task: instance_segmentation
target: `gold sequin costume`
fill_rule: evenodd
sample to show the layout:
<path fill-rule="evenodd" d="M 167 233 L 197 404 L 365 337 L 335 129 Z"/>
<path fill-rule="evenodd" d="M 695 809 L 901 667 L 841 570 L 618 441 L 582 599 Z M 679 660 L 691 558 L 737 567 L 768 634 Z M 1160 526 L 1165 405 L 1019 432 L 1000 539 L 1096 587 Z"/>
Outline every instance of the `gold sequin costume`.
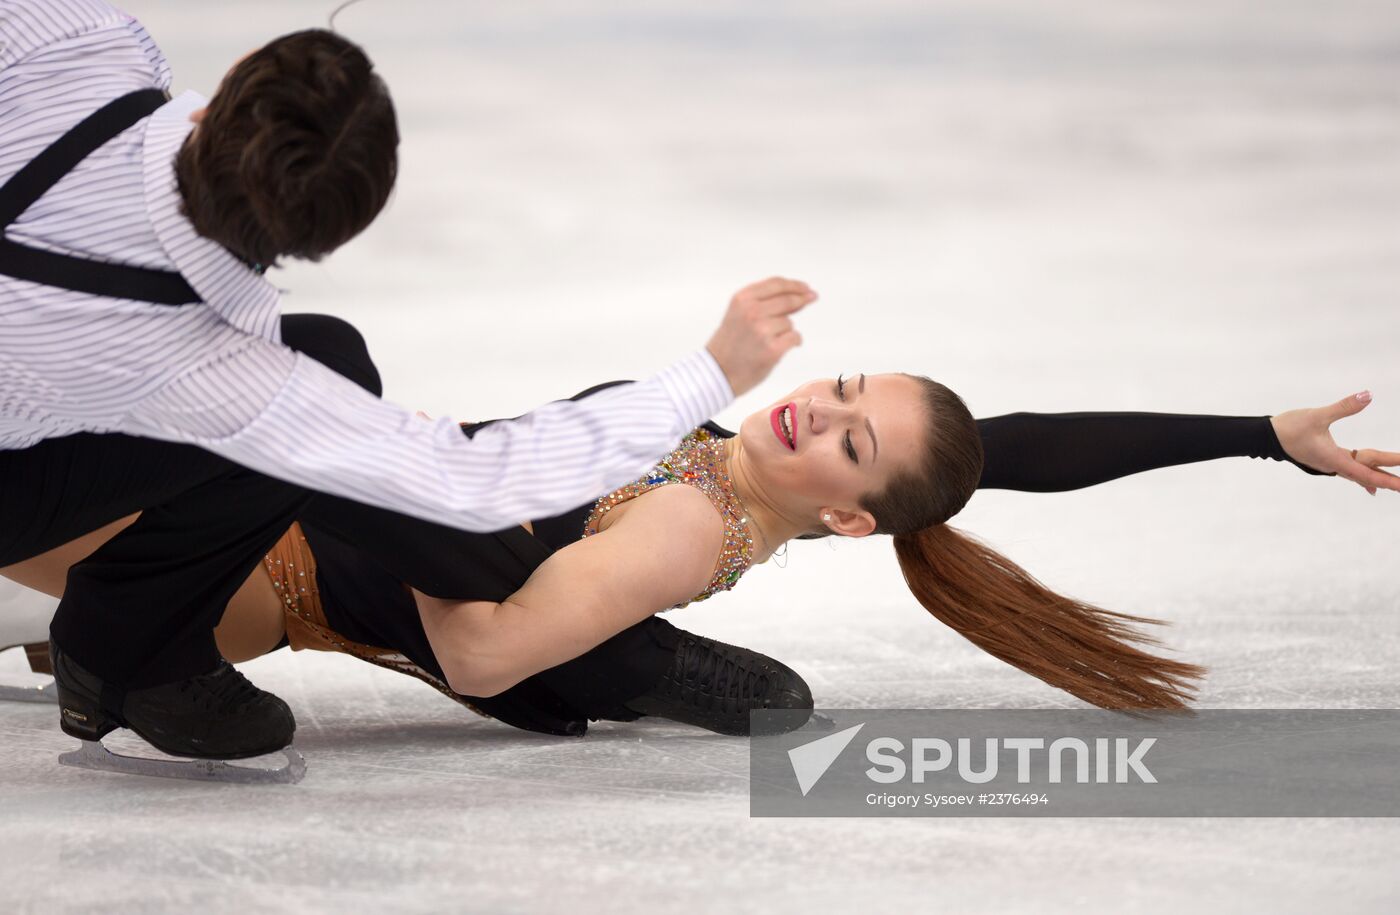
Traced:
<path fill-rule="evenodd" d="M 753 542 L 749 533 L 747 512 L 738 497 L 728 473 L 724 439 L 717 437 L 702 427 L 687 435 L 679 446 L 638 481 L 627 485 L 598 500 L 585 523 L 584 537 L 597 534 L 600 521 L 615 507 L 662 486 L 680 484 L 692 486 L 706 495 L 723 519 L 725 528 L 724 543 L 709 585 L 697 595 L 675 608 L 706 599 L 718 592 L 731 589 L 753 563 Z"/>

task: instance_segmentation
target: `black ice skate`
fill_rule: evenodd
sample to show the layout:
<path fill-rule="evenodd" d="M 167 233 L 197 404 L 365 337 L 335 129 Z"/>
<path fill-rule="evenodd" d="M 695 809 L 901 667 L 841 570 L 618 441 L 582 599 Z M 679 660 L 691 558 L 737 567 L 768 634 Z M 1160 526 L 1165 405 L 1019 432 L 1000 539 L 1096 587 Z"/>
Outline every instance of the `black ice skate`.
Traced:
<path fill-rule="evenodd" d="M 281 699 L 256 687 L 224 660 L 212 672 L 178 682 L 128 691 L 115 710 L 112 696 L 104 697 L 105 684 L 81 667 L 51 642 L 52 663 L 60 707 L 60 723 L 64 732 L 83 741 L 80 749 L 59 756 L 61 765 L 142 775 L 244 783 L 297 783 L 306 770 L 304 758 L 289 746 L 296 726 L 291 711 Z M 126 756 L 112 753 L 101 742 L 103 735 L 124 726 L 165 754 L 193 759 L 184 761 Z M 226 760 L 253 758 L 282 749 L 288 764 L 274 769 L 230 765 Z"/>
<path fill-rule="evenodd" d="M 811 711 L 814 703 L 809 687 L 795 671 L 775 659 L 750 650 L 683 631 L 672 668 L 651 691 L 625 703 L 625 707 L 639 714 L 663 718 L 697 726 L 726 735 L 749 736 L 751 732 L 749 711 L 755 709 L 787 709 Z M 808 716 L 795 715 L 786 730 L 794 730 L 806 722 Z"/>

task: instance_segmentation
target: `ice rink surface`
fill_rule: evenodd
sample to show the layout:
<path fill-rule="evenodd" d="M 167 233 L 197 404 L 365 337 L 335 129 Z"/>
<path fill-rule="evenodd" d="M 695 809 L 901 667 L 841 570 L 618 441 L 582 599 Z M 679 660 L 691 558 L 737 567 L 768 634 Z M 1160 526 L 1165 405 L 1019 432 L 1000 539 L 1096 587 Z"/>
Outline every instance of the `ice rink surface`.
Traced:
<path fill-rule="evenodd" d="M 371 0 L 342 14 L 340 29 L 364 43 L 394 90 L 404 139 L 398 192 L 378 224 L 327 262 L 276 273 L 288 309 L 344 315 L 364 330 L 393 400 L 462 419 L 509 415 L 606 379 L 643 376 L 704 341 L 735 288 L 775 272 L 809 280 L 823 296 L 800 320 L 806 343 L 763 386 L 717 418 L 729 426 L 799 382 L 840 372 L 922 371 L 958 390 L 979 418 L 1014 411 L 1134 410 L 1259 415 L 1324 404 L 1369 387 L 1375 402 L 1332 428 L 1340 445 L 1400 450 L 1400 7 L 1394 4 L 1110 3 L 437 3 Z M 1395 912 L 1400 904 L 1396 821 L 1308 819 L 750 820 L 746 741 L 658 723 L 595 724 L 584 740 L 546 739 L 474 717 L 418 683 L 346 658 L 283 652 L 245 666 L 249 676 L 293 705 L 310 773 L 298 787 L 207 786 L 60 769 L 54 756 L 70 747 L 49 707 L 0 706 L 0 907 L 7 911 L 491 911 Z M 1144 474 L 1072 494 L 981 493 L 954 520 L 1062 592 L 1114 609 L 1171 619 L 1167 644 L 1212 669 L 1200 705 L 1219 708 L 1400 707 L 1400 498 L 1275 463 L 1238 458 Z M 824 707 L 1067 707 L 1073 700 L 984 655 L 928 617 L 905 591 L 887 541 L 794 544 L 787 568 L 759 567 L 733 593 L 671 615 L 679 626 L 771 653 L 800 670 Z M 212 92 L 225 65 L 277 33 L 325 23 L 327 2 L 182 3 L 129 0 L 173 62 L 177 87 Z"/>

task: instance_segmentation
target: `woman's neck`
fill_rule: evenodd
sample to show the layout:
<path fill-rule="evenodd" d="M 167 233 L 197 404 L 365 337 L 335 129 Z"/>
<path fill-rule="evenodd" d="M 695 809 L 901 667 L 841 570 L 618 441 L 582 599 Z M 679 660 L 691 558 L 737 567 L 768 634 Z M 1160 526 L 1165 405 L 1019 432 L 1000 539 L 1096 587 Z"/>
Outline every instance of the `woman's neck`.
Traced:
<path fill-rule="evenodd" d="M 750 526 L 755 533 L 753 563 L 760 563 L 765 561 L 788 540 L 808 530 L 809 525 L 785 510 L 764 488 L 751 472 L 740 438 L 737 435 L 724 441 L 724 449 L 728 471 L 736 495 L 745 508 Z"/>

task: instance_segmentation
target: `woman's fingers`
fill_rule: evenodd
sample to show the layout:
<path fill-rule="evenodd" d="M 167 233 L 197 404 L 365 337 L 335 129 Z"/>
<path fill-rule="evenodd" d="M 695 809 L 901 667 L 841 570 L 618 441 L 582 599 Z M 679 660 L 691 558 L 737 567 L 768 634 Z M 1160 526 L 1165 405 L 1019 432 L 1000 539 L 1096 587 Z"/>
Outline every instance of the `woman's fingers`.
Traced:
<path fill-rule="evenodd" d="M 1381 466 L 1395 466 L 1400 465 L 1400 452 L 1390 452 L 1373 449 L 1358 449 L 1357 460 L 1374 467 Z"/>
<path fill-rule="evenodd" d="M 1372 397 L 1369 391 L 1364 391 L 1351 395 L 1329 405 L 1321 408 L 1328 416 L 1327 422 L 1329 425 L 1333 422 L 1360 412 L 1371 402 Z"/>
<path fill-rule="evenodd" d="M 1348 450 L 1342 459 L 1344 465 L 1339 474 L 1363 487 L 1373 495 L 1380 488 L 1400 492 L 1400 477 L 1387 471 L 1381 470 L 1381 466 L 1394 466 L 1400 463 L 1400 454 L 1367 449 L 1358 450 L 1354 459 Z"/>
<path fill-rule="evenodd" d="M 1348 449 L 1342 449 L 1337 474 L 1358 484 L 1374 497 L 1380 488 L 1400 492 L 1400 477 L 1379 468 L 1400 465 L 1400 453 L 1369 449 L 1352 451 Z M 1325 425 L 1318 431 L 1332 443 L 1328 427 L 1334 422 L 1361 412 L 1373 399 L 1368 390 L 1344 398 L 1318 410 L 1322 415 Z"/>

